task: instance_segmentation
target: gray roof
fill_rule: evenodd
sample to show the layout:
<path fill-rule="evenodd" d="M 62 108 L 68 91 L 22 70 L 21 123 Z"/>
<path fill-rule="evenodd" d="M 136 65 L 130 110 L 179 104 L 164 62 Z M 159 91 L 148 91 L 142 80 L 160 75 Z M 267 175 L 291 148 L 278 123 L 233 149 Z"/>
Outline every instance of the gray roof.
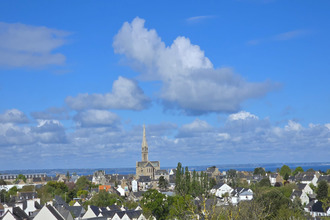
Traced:
<path fill-rule="evenodd" d="M 330 183 L 330 175 L 322 175 L 324 176 L 320 176 L 318 179 L 317 183 L 318 183 L 323 180 L 329 183 Z"/>
<path fill-rule="evenodd" d="M 169 174 L 167 170 L 157 170 L 155 174 L 158 175 L 168 175 Z"/>
<path fill-rule="evenodd" d="M 140 176 L 138 182 L 151 182 L 151 180 L 150 176 Z"/>

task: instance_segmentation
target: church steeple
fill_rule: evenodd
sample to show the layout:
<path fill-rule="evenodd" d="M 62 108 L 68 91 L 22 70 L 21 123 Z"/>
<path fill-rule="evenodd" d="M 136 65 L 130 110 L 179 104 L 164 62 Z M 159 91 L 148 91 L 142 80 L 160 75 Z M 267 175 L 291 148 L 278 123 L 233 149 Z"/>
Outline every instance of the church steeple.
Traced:
<path fill-rule="evenodd" d="M 148 161 L 148 145 L 146 139 L 145 125 L 143 125 L 143 133 L 142 148 L 142 160 L 143 162 Z"/>

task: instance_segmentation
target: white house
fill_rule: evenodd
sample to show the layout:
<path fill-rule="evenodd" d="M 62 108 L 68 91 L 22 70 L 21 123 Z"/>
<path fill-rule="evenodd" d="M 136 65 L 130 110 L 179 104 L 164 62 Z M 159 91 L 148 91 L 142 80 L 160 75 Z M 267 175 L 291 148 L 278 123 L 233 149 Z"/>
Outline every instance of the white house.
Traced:
<path fill-rule="evenodd" d="M 245 201 L 254 199 L 253 198 L 253 191 L 251 189 L 243 188 L 240 187 L 235 189 L 231 192 L 230 197 L 231 203 L 235 205 L 239 203 L 241 201 Z"/>
<path fill-rule="evenodd" d="M 46 220 L 44 219 L 51 220 L 65 220 L 65 219 L 57 210 L 57 209 L 50 205 L 45 205 L 38 213 L 34 218 L 34 220 Z"/>
<path fill-rule="evenodd" d="M 1 219 L 4 220 L 16 220 L 15 216 L 14 216 L 10 210 L 7 210 L 4 215 L 3 215 Z"/>
<path fill-rule="evenodd" d="M 210 190 L 210 193 L 215 195 L 217 197 L 221 197 L 225 194 L 227 193 L 230 194 L 233 190 L 230 186 L 225 183 L 221 183 L 216 185 Z"/>
<path fill-rule="evenodd" d="M 102 217 L 103 215 L 101 213 L 101 209 L 100 211 L 99 207 L 95 206 L 92 206 L 88 205 L 88 208 L 82 219 L 85 219 L 97 217 Z"/>

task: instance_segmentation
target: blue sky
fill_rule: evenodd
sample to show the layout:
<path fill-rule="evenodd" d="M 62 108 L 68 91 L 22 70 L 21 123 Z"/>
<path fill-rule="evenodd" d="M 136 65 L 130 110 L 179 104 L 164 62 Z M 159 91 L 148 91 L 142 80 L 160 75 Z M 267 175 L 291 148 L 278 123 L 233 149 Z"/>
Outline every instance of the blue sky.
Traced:
<path fill-rule="evenodd" d="M 239 163 L 294 162 L 328 162 L 330 157 L 330 91 L 329 87 L 330 55 L 330 1 L 279 1 L 275 0 L 191 1 L 34 1 L 26 2 L 9 0 L 0 2 L 0 169 L 134 167 L 141 157 L 142 125 L 146 124 L 150 160 L 160 160 L 162 166 L 176 166 L 178 161 L 186 165 L 205 165 Z"/>

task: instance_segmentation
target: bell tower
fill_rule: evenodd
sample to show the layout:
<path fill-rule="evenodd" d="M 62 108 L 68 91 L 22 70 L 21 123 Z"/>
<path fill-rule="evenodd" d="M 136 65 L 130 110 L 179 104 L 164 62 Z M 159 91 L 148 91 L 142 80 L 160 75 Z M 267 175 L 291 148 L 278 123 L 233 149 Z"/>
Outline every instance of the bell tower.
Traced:
<path fill-rule="evenodd" d="M 148 161 L 148 145 L 146 139 L 145 125 L 143 125 L 143 133 L 142 148 L 142 161 L 144 162 Z"/>

